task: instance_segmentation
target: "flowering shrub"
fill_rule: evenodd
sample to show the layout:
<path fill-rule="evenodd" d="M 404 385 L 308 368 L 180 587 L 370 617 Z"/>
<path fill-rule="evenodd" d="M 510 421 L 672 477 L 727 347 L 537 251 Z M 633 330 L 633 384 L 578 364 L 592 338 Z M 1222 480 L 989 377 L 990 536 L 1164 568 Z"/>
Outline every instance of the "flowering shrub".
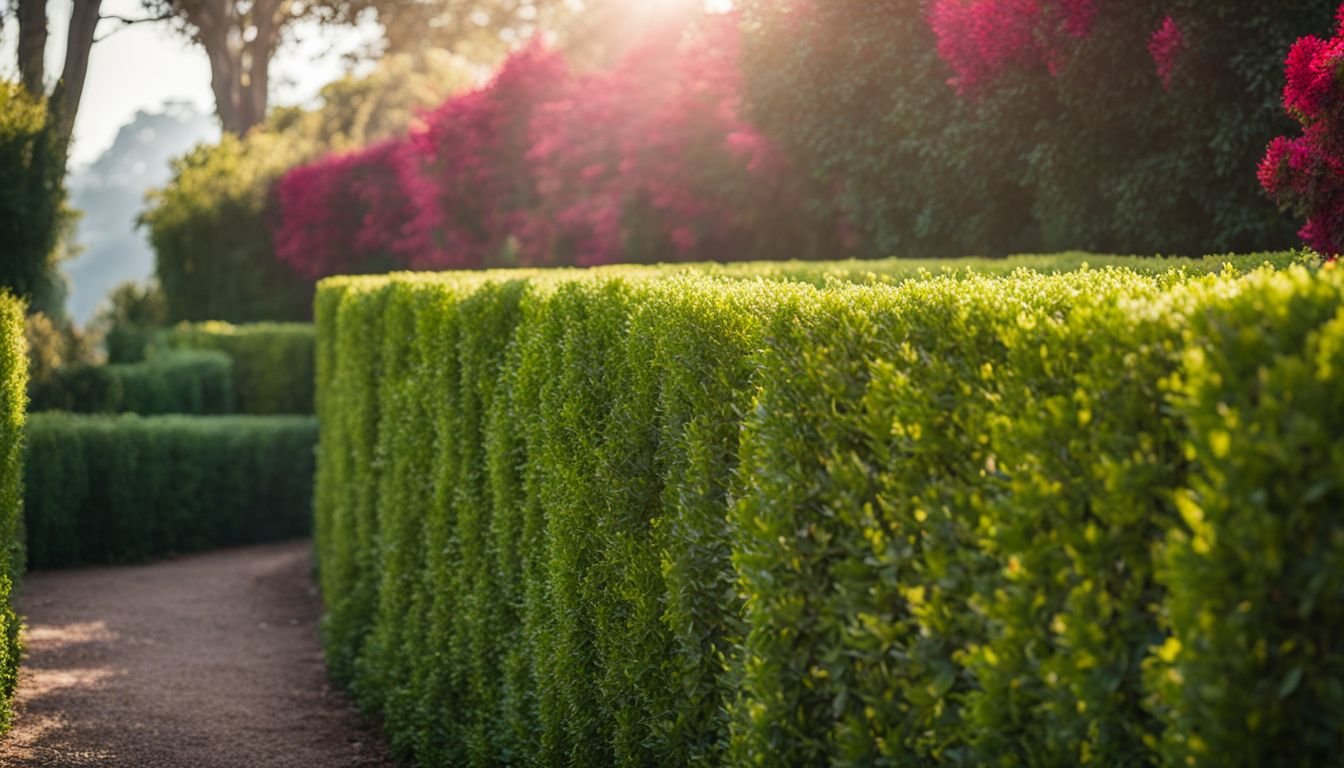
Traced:
<path fill-rule="evenodd" d="M 277 257 L 309 277 L 398 265 L 422 269 L 467 268 L 504 264 L 539 265 L 748 258 L 768 242 L 758 236 L 764 222 L 791 222 L 796 199 L 788 172 L 770 143 L 740 117 L 739 35 L 735 16 L 709 16 L 686 28 L 667 28 L 636 46 L 608 69 L 575 74 L 561 55 L 536 42 L 512 56 L 488 85 L 450 100 L 423 116 L 404 139 L 351 155 L 334 155 L 291 171 L 279 185 L 281 222 L 275 234 Z"/>
<path fill-rule="evenodd" d="M 1272 141 L 1259 167 L 1258 177 L 1262 187 L 1281 207 L 1307 219 L 1299 234 L 1310 247 L 1333 259 L 1344 251 L 1344 75 L 1344 8 L 1342 4 L 1337 14 L 1335 36 L 1326 41 L 1310 35 L 1299 39 L 1290 50 L 1285 63 L 1286 82 L 1283 94 L 1283 105 L 1288 114 L 1303 127 L 1302 135 L 1292 138 L 1281 136 Z"/>
<path fill-rule="evenodd" d="M 275 252 L 278 259 L 310 279 L 322 276 L 318 264 L 334 271 L 357 272 L 377 271 L 387 264 L 397 244 L 395 238 L 410 215 L 409 203 L 400 186 L 398 166 L 407 148 L 402 141 L 388 140 L 361 151 L 333 155 L 322 162 L 298 167 L 281 178 L 276 189 L 278 204 L 290 214 L 286 217 L 287 226 L 277 229 L 274 239 Z"/>
<path fill-rule="evenodd" d="M 956 74 L 950 81 L 962 94 L 972 91 L 985 83 L 1000 71 L 1010 66 L 1045 67 L 1054 75 L 1066 59 L 1072 41 L 1087 38 L 1091 33 L 1102 0 L 936 0 L 929 10 L 929 22 L 937 38 L 938 52 Z"/>

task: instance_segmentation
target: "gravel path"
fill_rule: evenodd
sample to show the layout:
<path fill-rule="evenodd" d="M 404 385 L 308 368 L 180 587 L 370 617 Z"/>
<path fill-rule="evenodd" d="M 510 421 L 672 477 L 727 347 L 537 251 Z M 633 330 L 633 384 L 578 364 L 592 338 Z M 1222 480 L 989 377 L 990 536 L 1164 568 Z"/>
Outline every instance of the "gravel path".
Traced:
<path fill-rule="evenodd" d="M 390 766 L 381 738 L 328 681 L 316 633 L 321 607 L 311 576 L 310 542 L 292 542 L 216 552 L 148 565 L 29 573 L 16 601 L 28 624 L 15 727 L 0 743 L 0 766 L 94 766 L 150 768 L 384 768 Z"/>

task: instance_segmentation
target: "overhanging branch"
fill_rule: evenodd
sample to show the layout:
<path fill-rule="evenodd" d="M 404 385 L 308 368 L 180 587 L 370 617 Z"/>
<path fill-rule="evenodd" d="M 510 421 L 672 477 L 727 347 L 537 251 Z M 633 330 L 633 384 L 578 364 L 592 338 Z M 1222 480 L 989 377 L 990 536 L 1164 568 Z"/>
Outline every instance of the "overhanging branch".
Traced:
<path fill-rule="evenodd" d="M 99 16 L 99 22 L 106 21 L 117 21 L 120 25 L 101 36 L 95 38 L 94 42 L 100 42 L 125 29 L 138 24 L 162 22 L 171 20 L 176 17 L 171 13 L 165 13 L 160 15 L 147 17 L 128 17 L 112 14 L 104 14 Z"/>

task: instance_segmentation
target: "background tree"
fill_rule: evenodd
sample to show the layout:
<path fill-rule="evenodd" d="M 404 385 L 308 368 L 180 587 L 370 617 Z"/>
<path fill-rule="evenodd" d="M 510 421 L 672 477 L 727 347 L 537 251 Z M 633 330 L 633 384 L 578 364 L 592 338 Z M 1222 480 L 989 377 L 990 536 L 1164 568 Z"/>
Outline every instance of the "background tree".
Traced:
<path fill-rule="evenodd" d="M 0 287 L 45 307 L 59 307 L 54 257 L 60 232 L 66 217 L 64 213 L 65 191 L 62 181 L 64 170 L 63 150 L 50 121 L 45 102 L 31 95 L 19 84 L 0 81 L 0 244 Z"/>
<path fill-rule="evenodd" d="M 54 83 L 49 85 L 44 53 L 49 34 L 46 0 L 16 0 L 3 8 L 3 16 L 14 15 L 18 28 L 17 55 L 18 83 L 0 82 L 0 242 L 6 243 L 0 261 L 0 285 L 30 300 L 33 307 L 60 314 L 63 303 L 63 282 L 56 265 L 61 236 L 74 220 L 66 209 L 65 174 L 73 128 L 88 69 L 89 57 L 100 16 L 101 0 L 77 0 L 72 5 L 63 66 Z"/>
<path fill-rule="evenodd" d="M 212 89 L 222 130 L 239 136 L 266 120 L 273 58 L 284 43 L 293 39 L 297 24 L 307 21 L 330 25 L 351 25 L 365 18 L 377 21 L 385 31 L 375 51 L 364 52 L 376 56 L 392 53 L 419 53 L 436 49 L 452 51 L 469 59 L 494 64 L 510 47 L 574 15 L 576 6 L 565 0 L 285 0 L 143 0 L 150 17 L 167 19 L 177 31 L 203 48 L 210 63 Z"/>
<path fill-rule="evenodd" d="M 303 19 L 321 16 L 327 9 L 316 3 L 306 3 L 295 0 L 146 0 L 145 7 L 152 15 L 165 18 L 180 32 L 202 48 L 208 57 L 211 73 L 211 86 L 221 127 L 226 132 L 242 135 L 265 119 L 268 105 L 272 59 L 294 24 Z"/>
<path fill-rule="evenodd" d="M 63 67 L 50 94 L 49 117 L 52 121 L 59 146 L 67 153 L 88 70 L 90 55 L 98 25 L 103 18 L 100 14 L 101 0 L 72 0 Z M 34 98 L 46 98 L 47 77 L 45 55 L 48 32 L 47 0 L 14 0 L 13 8 L 18 24 L 17 64 L 22 85 Z"/>

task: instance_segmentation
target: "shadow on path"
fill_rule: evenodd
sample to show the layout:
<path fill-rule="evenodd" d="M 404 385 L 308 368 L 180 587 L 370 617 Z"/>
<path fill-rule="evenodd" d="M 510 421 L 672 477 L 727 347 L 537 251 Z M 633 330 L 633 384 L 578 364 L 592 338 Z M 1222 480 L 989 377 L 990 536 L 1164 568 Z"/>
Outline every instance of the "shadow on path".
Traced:
<path fill-rule="evenodd" d="M 27 622 L 27 653 L 21 671 L 15 728 L 0 743 L 0 766 L 103 766 L 147 768 L 384 768 L 391 765 L 379 735 L 328 681 L 317 635 L 321 606 L 311 576 L 311 543 L 302 541 L 227 550 L 147 565 L 30 573 L 21 586 L 16 606 Z"/>

